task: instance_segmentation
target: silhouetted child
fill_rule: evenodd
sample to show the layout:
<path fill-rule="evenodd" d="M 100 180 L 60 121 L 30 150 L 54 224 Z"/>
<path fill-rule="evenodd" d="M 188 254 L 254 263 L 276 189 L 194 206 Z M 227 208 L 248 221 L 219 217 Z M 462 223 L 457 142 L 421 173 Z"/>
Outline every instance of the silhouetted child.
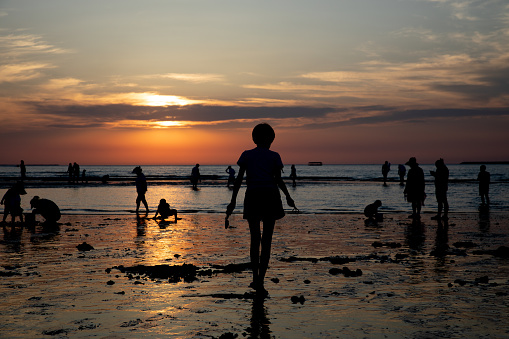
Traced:
<path fill-rule="evenodd" d="M 479 181 L 479 194 L 481 198 L 482 204 L 483 205 L 487 204 L 490 205 L 489 194 L 490 178 L 490 174 L 487 170 L 486 172 L 486 167 L 485 165 L 481 165 L 477 180 Z"/>
<path fill-rule="evenodd" d="M 438 205 L 438 210 L 437 214 L 430 219 L 437 220 L 441 219 L 447 220 L 449 207 L 447 196 L 449 175 L 449 171 L 442 158 L 435 162 L 436 171 L 430 171 L 430 173 L 435 179 L 435 192 Z M 442 216 L 442 210 L 444 214 Z"/>
<path fill-rule="evenodd" d="M 384 161 L 386 162 L 382 165 L 382 173 L 383 177 L 384 185 L 386 185 L 387 177 L 390 170 L 390 163 L 388 161 Z"/>
<path fill-rule="evenodd" d="M 170 216 L 174 216 L 175 220 L 176 223 L 178 219 L 178 218 L 176 209 L 171 209 L 169 204 L 167 203 L 165 199 L 161 199 L 154 217 L 152 219 L 156 219 L 159 214 L 162 220 L 164 220 Z"/>
<path fill-rule="evenodd" d="M 21 195 L 26 194 L 23 183 L 20 181 L 15 184 L 11 188 L 7 190 L 0 202 L 0 204 L 4 204 L 4 213 L 2 222 L 5 222 L 9 214 L 11 215 L 13 224 L 15 222 L 15 218 L 17 215 L 22 223 L 23 221 L 23 210 L 21 207 Z"/>
<path fill-rule="evenodd" d="M 22 182 L 25 178 L 26 180 L 26 167 L 23 159 L 22 161 L 21 159 L 20 163 L 19 168 L 20 166 L 20 172 L 21 180 Z"/>
<path fill-rule="evenodd" d="M 382 221 L 381 219 L 383 219 L 382 215 L 378 212 L 378 208 L 382 206 L 382 202 L 380 200 L 376 200 L 375 202 L 366 206 L 364 210 L 364 215 L 371 220 Z"/>
<path fill-rule="evenodd" d="M 40 214 L 44 218 L 46 223 L 56 223 L 61 217 L 60 209 L 54 202 L 48 199 L 42 199 L 38 196 L 34 196 L 30 202 L 32 210 L 32 214 L 34 215 L 34 222 L 35 220 L 35 215 Z"/>
<path fill-rule="evenodd" d="M 406 172 L 406 169 L 405 165 L 401 164 L 399 164 L 398 167 L 398 174 L 400 178 L 400 185 L 403 186 L 404 184 L 404 180 Z"/>
<path fill-rule="evenodd" d="M 191 174 L 191 178 L 192 188 L 195 190 L 197 190 L 197 184 L 200 180 L 201 183 L 201 177 L 199 169 L 199 164 L 196 164 L 195 167 L 193 167 Z"/>
<path fill-rule="evenodd" d="M 230 185 L 234 185 L 235 179 L 235 173 L 236 173 L 234 169 L 230 166 L 228 166 L 226 170 L 226 174 L 227 172 L 229 176 L 228 177 L 227 187 L 228 187 L 229 189 Z"/>
<path fill-rule="evenodd" d="M 147 191 L 147 183 L 145 175 L 142 172 L 141 166 L 137 166 L 139 167 L 134 168 L 132 172 L 136 174 L 137 176 L 135 183 L 136 183 L 137 196 L 136 201 L 136 212 L 138 215 L 139 211 L 140 203 L 142 202 L 145 207 L 147 215 L 149 211 L 147 200 L 146 202 L 146 200 L 145 195 Z"/>
<path fill-rule="evenodd" d="M 408 202 L 411 202 L 412 206 L 412 215 L 409 216 L 409 218 L 419 219 L 422 206 L 426 197 L 425 190 L 425 182 L 424 173 L 417 162 L 415 157 L 411 157 L 406 164 L 411 168 L 408 172 L 407 179 L 404 191 L 404 194 Z"/>
<path fill-rule="evenodd" d="M 297 176 L 296 172 L 296 168 L 294 164 L 292 164 L 291 167 L 291 172 L 289 177 L 292 179 L 292 186 L 295 187 L 296 187 L 296 180 Z"/>
<path fill-rule="evenodd" d="M 240 168 L 234 187 L 231 201 L 227 208 L 227 217 L 231 215 L 236 205 L 236 200 L 245 173 L 247 185 L 244 202 L 243 218 L 248 220 L 251 236 L 250 253 L 253 276 L 253 281 L 250 285 L 260 296 L 265 296 L 267 292 L 264 287 L 264 279 L 268 266 L 270 256 L 272 237 L 276 220 L 283 218 L 285 214 L 283 208 L 280 196 L 279 189 L 285 194 L 288 205 L 295 208 L 295 204 L 288 191 L 281 177 L 281 172 L 283 164 L 279 154 L 269 149 L 275 137 L 275 133 L 270 125 L 264 123 L 256 126 L 252 132 L 252 138 L 257 147 L 243 152 L 238 161 Z M 263 221 L 263 234 L 260 226 Z"/>

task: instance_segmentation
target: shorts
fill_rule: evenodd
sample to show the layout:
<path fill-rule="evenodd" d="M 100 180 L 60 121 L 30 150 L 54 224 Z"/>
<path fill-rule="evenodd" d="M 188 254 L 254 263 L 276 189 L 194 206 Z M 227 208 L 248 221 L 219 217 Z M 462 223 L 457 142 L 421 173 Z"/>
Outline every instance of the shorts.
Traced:
<path fill-rule="evenodd" d="M 279 190 L 276 186 L 275 188 L 258 188 L 246 190 L 244 205 L 243 218 L 249 220 L 265 221 L 266 220 L 277 220 L 283 218 L 285 214 L 282 204 Z"/>
<path fill-rule="evenodd" d="M 447 190 L 436 190 L 435 195 L 438 203 L 439 202 L 446 202 L 447 200 Z"/>

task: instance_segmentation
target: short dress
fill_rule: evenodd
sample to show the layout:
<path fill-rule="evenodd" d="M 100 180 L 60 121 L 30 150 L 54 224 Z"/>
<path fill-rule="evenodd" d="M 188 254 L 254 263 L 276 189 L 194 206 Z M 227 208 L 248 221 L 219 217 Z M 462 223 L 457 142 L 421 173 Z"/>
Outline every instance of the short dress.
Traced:
<path fill-rule="evenodd" d="M 243 217 L 244 219 L 261 221 L 270 220 L 277 220 L 283 218 L 285 214 L 281 200 L 280 193 L 275 178 L 275 173 L 279 172 L 283 169 L 283 164 L 278 153 L 265 148 L 256 147 L 255 149 L 244 151 L 240 157 L 237 163 L 240 167 L 246 169 L 246 178 L 247 186 L 245 195 Z"/>

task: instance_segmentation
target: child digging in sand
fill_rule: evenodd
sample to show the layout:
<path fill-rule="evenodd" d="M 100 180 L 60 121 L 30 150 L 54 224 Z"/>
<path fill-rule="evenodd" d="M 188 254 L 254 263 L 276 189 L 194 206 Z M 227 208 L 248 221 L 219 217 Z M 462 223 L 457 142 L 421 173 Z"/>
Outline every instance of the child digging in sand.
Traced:
<path fill-rule="evenodd" d="M 176 223 L 178 219 L 177 214 L 177 210 L 175 209 L 171 209 L 169 204 L 167 203 L 165 199 L 161 199 L 154 217 L 153 218 L 153 219 L 157 219 L 158 215 L 160 215 L 160 219 L 164 220 L 170 216 L 174 216 L 175 220 Z"/>
<path fill-rule="evenodd" d="M 374 220 L 379 221 L 383 221 L 383 217 L 382 214 L 378 213 L 378 208 L 382 206 L 382 202 L 380 200 L 376 200 L 375 202 L 366 206 L 364 210 L 364 214 L 368 219 L 372 221 Z"/>
<path fill-rule="evenodd" d="M 285 214 L 283 208 L 280 196 L 279 189 L 285 194 L 288 205 L 295 208 L 295 205 L 281 177 L 281 171 L 284 165 L 278 153 L 269 149 L 275 137 L 275 133 L 270 125 L 264 123 L 256 126 L 252 132 L 252 138 L 257 147 L 253 149 L 244 151 L 241 155 L 237 163 L 240 167 L 238 175 L 234 185 L 231 201 L 226 210 L 227 217 L 231 215 L 236 205 L 236 199 L 245 173 L 247 186 L 245 196 L 243 218 L 248 220 L 251 236 L 250 253 L 253 276 L 253 281 L 250 285 L 259 295 L 264 296 L 268 294 L 264 287 L 264 279 L 268 266 L 273 232 L 276 220 L 283 218 Z M 263 221 L 263 233 L 259 226 Z"/>

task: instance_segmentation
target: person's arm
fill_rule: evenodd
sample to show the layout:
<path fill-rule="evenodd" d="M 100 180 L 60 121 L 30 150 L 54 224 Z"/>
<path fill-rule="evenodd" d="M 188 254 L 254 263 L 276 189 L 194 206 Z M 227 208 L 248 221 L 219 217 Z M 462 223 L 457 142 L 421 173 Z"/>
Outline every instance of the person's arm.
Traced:
<path fill-rule="evenodd" d="M 236 206 L 236 199 L 242 183 L 245 171 L 245 168 L 241 167 L 240 166 L 239 172 L 236 179 L 234 183 L 231 201 L 229 205 L 227 207 L 226 213 L 227 215 L 231 215 Z"/>
<path fill-rule="evenodd" d="M 295 204 L 289 193 L 285 184 L 283 180 L 282 181 L 281 172 L 276 170 L 275 175 L 276 182 L 278 186 L 285 195 L 287 202 L 290 207 L 296 208 Z"/>

